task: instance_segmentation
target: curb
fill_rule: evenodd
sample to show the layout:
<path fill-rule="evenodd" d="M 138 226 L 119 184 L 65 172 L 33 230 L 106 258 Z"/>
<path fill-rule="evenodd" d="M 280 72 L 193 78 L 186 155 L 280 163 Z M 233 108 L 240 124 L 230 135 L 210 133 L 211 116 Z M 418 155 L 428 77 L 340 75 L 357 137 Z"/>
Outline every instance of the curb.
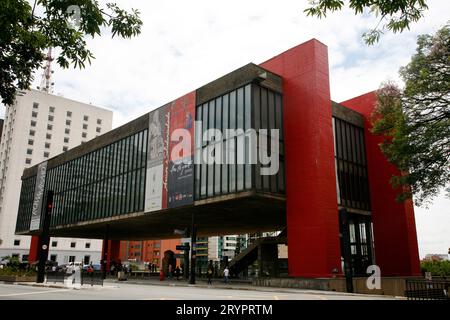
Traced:
<path fill-rule="evenodd" d="M 290 288 L 274 287 L 260 287 L 256 286 L 252 287 L 235 286 L 237 287 L 229 286 L 210 286 L 203 284 L 193 284 L 153 282 L 149 283 L 139 282 L 131 280 L 132 281 L 121 281 L 118 283 L 127 283 L 131 284 L 144 285 L 167 286 L 174 287 L 186 287 L 209 288 L 217 289 L 236 290 L 254 291 L 267 292 L 272 292 L 289 293 L 293 294 L 298 293 L 304 293 L 314 295 L 344 296 L 367 297 L 393 299 L 407 299 L 404 297 L 393 296 L 387 295 L 376 295 L 362 294 L 341 292 L 331 291 L 323 291 L 303 289 Z M 111 280 L 107 282 L 114 283 L 119 281 L 111 281 Z"/>

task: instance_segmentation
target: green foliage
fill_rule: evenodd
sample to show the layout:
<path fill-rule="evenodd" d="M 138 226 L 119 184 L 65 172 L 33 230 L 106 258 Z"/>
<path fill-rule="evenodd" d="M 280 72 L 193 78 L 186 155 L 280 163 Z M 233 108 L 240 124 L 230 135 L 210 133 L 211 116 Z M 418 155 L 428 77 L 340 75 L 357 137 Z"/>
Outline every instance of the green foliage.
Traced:
<path fill-rule="evenodd" d="M 3 261 L 7 261 L 7 264 L 2 266 L 2 268 L 0 268 L 0 276 L 32 276 L 36 275 L 36 271 L 28 265 L 24 266 L 24 264 L 21 264 L 19 258 L 15 257 L 6 256 L 1 258 Z"/>
<path fill-rule="evenodd" d="M 108 3 L 105 9 L 101 8 L 96 0 L 35 0 L 32 8 L 27 0 L 0 0 L 0 71 L 0 95 L 4 104 L 9 105 L 13 104 L 18 90 L 28 89 L 33 79 L 33 71 L 42 66 L 45 57 L 43 53 L 46 48 L 52 47 L 62 49 L 56 61 L 62 68 L 67 68 L 71 65 L 84 69 L 86 61 L 90 64 L 94 57 L 92 52 L 87 48 L 85 36 L 95 37 L 101 35 L 101 29 L 111 29 L 112 38 L 116 35 L 127 39 L 140 34 L 142 23 L 139 17 L 139 11 L 134 9 L 130 13 L 120 8 L 115 3 Z M 79 6 L 79 19 L 75 16 L 71 6 Z"/>
<path fill-rule="evenodd" d="M 450 276 L 450 261 L 421 261 L 421 270 L 424 272 L 431 272 L 432 276 L 435 276 L 446 277 Z"/>
<path fill-rule="evenodd" d="M 397 1 L 387 0 L 351 0 L 347 2 L 350 9 L 354 11 L 355 15 L 360 15 L 367 11 L 375 15 L 380 18 L 378 25 L 371 30 L 363 34 L 363 38 L 366 43 L 371 45 L 379 41 L 380 37 L 384 30 L 388 30 L 397 33 L 401 32 L 409 28 L 411 23 L 416 22 L 422 18 L 424 11 L 428 9 L 425 0 L 401 0 Z M 342 0 L 311 0 L 311 6 L 305 10 L 307 16 L 315 16 L 319 18 L 326 17 L 328 12 L 333 12 L 342 10 L 347 3 Z M 384 23 L 381 28 L 379 26 Z"/>
<path fill-rule="evenodd" d="M 436 196 L 440 190 L 446 187 L 450 181 L 450 30 L 450 26 L 446 25 L 434 35 L 424 35 L 419 37 L 417 51 L 408 65 L 400 69 L 400 74 L 406 84 L 403 90 L 390 82 L 378 91 L 378 102 L 374 117 L 373 132 L 386 137 L 381 146 L 383 152 L 391 162 L 399 168 L 402 174 L 398 176 L 394 176 L 391 181 L 394 187 L 402 187 L 398 200 L 410 199 L 414 193 L 416 205 L 421 205 Z"/>

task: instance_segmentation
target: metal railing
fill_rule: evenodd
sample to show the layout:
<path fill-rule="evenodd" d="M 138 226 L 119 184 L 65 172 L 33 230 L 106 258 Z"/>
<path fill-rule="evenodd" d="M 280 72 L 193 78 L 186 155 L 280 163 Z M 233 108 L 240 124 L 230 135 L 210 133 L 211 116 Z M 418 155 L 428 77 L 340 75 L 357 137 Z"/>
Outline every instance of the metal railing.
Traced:
<path fill-rule="evenodd" d="M 60 283 L 64 283 L 70 274 L 64 273 L 66 272 L 51 271 L 47 271 L 46 274 L 46 282 Z"/>
<path fill-rule="evenodd" d="M 450 281 L 440 280 L 412 280 L 406 279 L 406 285 L 405 296 L 410 300 L 450 300 Z"/>
<path fill-rule="evenodd" d="M 99 271 L 92 272 L 88 272 L 84 270 L 83 270 L 81 274 L 81 285 L 85 285 L 84 284 L 93 286 L 94 285 L 99 285 L 103 286 L 103 281 L 104 281 L 103 277 L 103 273 Z"/>

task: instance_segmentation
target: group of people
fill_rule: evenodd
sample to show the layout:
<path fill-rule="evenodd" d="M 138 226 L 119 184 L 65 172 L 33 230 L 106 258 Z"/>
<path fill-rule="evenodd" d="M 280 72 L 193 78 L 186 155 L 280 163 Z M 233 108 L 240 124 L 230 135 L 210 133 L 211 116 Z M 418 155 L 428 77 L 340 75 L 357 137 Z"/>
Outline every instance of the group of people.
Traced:
<path fill-rule="evenodd" d="M 207 273 L 208 285 L 212 285 L 212 279 L 214 275 L 214 267 L 211 259 L 208 266 Z M 227 284 L 228 284 L 229 281 L 230 271 L 227 265 L 224 269 L 223 271 L 224 283 Z"/>

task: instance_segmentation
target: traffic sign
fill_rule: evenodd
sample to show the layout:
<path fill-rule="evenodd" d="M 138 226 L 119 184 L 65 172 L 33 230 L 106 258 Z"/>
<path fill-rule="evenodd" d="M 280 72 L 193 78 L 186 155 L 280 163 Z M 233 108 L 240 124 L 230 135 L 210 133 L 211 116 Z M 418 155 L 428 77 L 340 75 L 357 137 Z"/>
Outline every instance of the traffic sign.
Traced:
<path fill-rule="evenodd" d="M 185 251 L 183 250 L 188 250 L 190 249 L 189 245 L 177 245 L 176 248 L 176 250 L 181 250 Z"/>

